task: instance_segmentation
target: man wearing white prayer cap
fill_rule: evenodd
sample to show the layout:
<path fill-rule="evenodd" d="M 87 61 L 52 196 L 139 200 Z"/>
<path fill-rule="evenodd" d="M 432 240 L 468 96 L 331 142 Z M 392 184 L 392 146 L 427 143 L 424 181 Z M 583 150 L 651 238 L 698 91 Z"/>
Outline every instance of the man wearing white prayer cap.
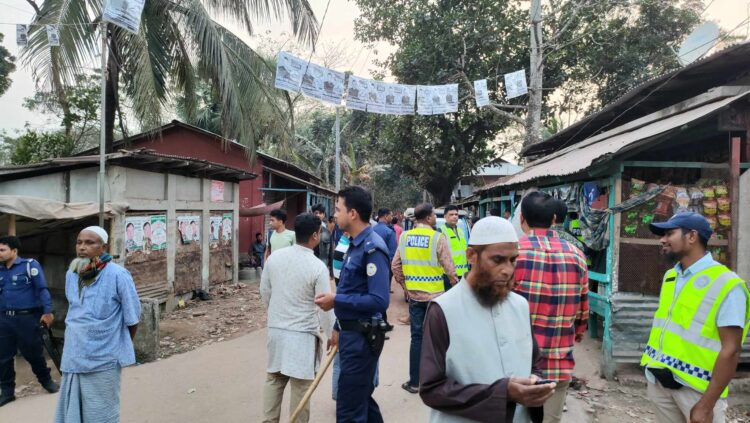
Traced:
<path fill-rule="evenodd" d="M 518 254 L 518 238 L 512 223 L 499 217 L 491 216 L 478 221 L 472 229 L 467 254 L 471 269 L 457 285 L 430 304 L 425 319 L 420 375 L 420 395 L 426 405 L 432 408 L 430 422 L 491 422 L 514 423 L 541 422 L 543 418 L 542 404 L 554 393 L 555 384 L 538 380 L 534 366 L 538 356 L 538 350 L 532 334 L 528 303 L 524 298 L 512 292 L 515 261 Z"/>
<path fill-rule="evenodd" d="M 66 318 L 65 343 L 61 366 L 63 375 L 54 423 L 116 423 L 120 421 L 120 382 L 121 368 L 135 363 L 133 341 L 140 318 L 140 303 L 132 276 L 125 268 L 113 262 L 106 250 L 109 236 L 106 230 L 97 226 L 86 227 L 79 233 L 76 246 L 77 258 L 72 262 L 66 275 L 66 286 L 65 291 L 69 306 Z"/>

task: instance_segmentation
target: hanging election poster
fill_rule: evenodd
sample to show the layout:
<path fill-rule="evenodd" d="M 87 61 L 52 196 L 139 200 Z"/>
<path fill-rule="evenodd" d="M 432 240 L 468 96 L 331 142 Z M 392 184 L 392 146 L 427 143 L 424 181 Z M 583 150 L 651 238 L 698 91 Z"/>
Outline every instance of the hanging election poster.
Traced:
<path fill-rule="evenodd" d="M 440 114 L 457 112 L 458 108 L 458 84 L 448 84 L 450 85 L 434 86 L 432 92 L 432 114 Z"/>
<path fill-rule="evenodd" d="M 211 180 L 211 188 L 210 192 L 211 202 L 224 202 L 224 194 L 225 184 L 223 181 L 219 181 Z"/>
<path fill-rule="evenodd" d="M 46 29 L 48 40 L 49 46 L 60 46 L 60 42 L 59 29 L 57 25 L 46 25 Z"/>
<path fill-rule="evenodd" d="M 490 103 L 489 95 L 487 85 L 487 79 L 483 79 L 474 81 L 474 86 L 475 96 L 477 107 L 483 107 L 489 105 Z"/>
<path fill-rule="evenodd" d="M 307 62 L 283 51 L 279 53 L 277 63 L 275 83 L 275 87 L 281 89 L 295 93 L 299 92 L 305 70 L 307 66 Z"/>
<path fill-rule="evenodd" d="M 506 96 L 509 99 L 515 98 L 524 95 L 528 93 L 525 71 L 523 69 L 518 71 L 507 74 L 504 75 L 505 80 Z"/>
<path fill-rule="evenodd" d="M 102 18 L 104 21 L 112 23 L 136 35 L 139 31 L 145 0 L 105 0 Z"/>
<path fill-rule="evenodd" d="M 415 86 L 404 85 L 400 84 L 386 84 L 385 105 L 385 109 L 387 114 L 401 115 L 414 114 L 414 106 L 416 90 Z"/>
<path fill-rule="evenodd" d="M 346 108 L 353 110 L 367 111 L 367 104 L 369 89 L 369 80 L 351 75 L 349 78 L 348 87 L 348 93 L 346 103 Z"/>
<path fill-rule="evenodd" d="M 221 237 L 222 241 L 232 241 L 233 221 L 233 217 L 232 213 L 224 213 L 222 220 L 221 233 Z"/>
<path fill-rule="evenodd" d="M 17 45 L 20 46 L 26 46 L 28 43 L 28 25 L 27 25 L 20 24 L 16 25 L 16 37 Z"/>
<path fill-rule="evenodd" d="M 368 95 L 367 110 L 368 112 L 384 114 L 386 113 L 385 103 L 386 89 L 386 83 L 379 81 L 370 80 L 369 83 Z"/>
<path fill-rule="evenodd" d="M 325 68 L 321 68 L 324 70 L 322 79 L 321 80 L 322 87 L 321 96 L 321 101 L 336 106 L 340 106 L 345 87 L 345 75 L 344 73 Z"/>
<path fill-rule="evenodd" d="M 311 63 L 309 63 L 302 78 L 301 91 L 305 96 L 319 100 L 322 100 L 322 82 L 324 70 L 321 66 Z"/>
<path fill-rule="evenodd" d="M 432 115 L 432 86 L 426 86 L 418 85 L 417 88 L 417 113 L 421 115 Z"/>
<path fill-rule="evenodd" d="M 167 241 L 167 223 L 166 215 L 150 216 L 150 236 L 151 250 L 157 251 L 166 249 Z M 144 226 L 144 240 L 146 237 L 146 230 Z"/>

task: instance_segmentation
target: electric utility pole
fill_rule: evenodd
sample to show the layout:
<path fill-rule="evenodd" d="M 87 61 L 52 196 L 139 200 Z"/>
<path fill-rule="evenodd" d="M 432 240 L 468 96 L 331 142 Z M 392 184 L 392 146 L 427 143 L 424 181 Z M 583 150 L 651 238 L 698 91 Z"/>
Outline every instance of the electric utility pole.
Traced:
<path fill-rule="evenodd" d="M 544 64 L 543 60 L 542 16 L 541 0 L 531 0 L 530 17 L 530 69 L 529 98 L 526 125 L 526 138 L 524 142 L 524 146 L 528 146 L 541 141 L 541 120 L 542 98 L 543 78 Z"/>

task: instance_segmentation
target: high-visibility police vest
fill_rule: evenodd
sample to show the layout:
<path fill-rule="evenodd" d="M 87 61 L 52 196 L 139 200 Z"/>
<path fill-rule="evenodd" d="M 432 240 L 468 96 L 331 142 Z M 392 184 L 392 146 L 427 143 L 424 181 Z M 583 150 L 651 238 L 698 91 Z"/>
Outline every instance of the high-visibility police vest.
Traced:
<path fill-rule="evenodd" d="M 580 241 L 583 243 L 584 242 L 584 238 L 582 232 L 580 223 L 580 219 L 571 219 L 570 222 L 569 227 L 570 233 Z"/>
<path fill-rule="evenodd" d="M 647 346 L 641 360 L 641 365 L 654 368 L 666 368 L 697 391 L 705 392 L 711 379 L 714 367 L 721 349 L 721 344 L 716 319 L 720 307 L 727 294 L 734 288 L 739 285 L 750 299 L 746 283 L 724 265 L 716 265 L 694 275 L 682 288 L 677 298 L 674 298 L 677 276 L 676 269 L 671 269 L 666 273 L 662 285 L 658 308 L 655 315 Z M 750 304 L 748 304 L 742 338 L 743 343 L 750 326 Z M 720 394 L 723 399 L 728 395 L 728 387 Z"/>
<path fill-rule="evenodd" d="M 406 289 L 410 291 L 421 291 L 429 293 L 437 293 L 445 291 L 443 279 L 444 271 L 438 260 L 437 251 L 437 242 L 441 234 L 433 229 L 419 227 L 403 233 L 399 244 L 403 273 L 404 273 Z"/>
<path fill-rule="evenodd" d="M 451 253 L 457 275 L 460 279 L 469 269 L 466 255 L 466 251 L 468 247 L 468 243 L 466 237 L 461 228 L 456 227 L 455 231 L 446 225 L 442 225 L 439 229 L 448 239 L 451 251 Z"/>

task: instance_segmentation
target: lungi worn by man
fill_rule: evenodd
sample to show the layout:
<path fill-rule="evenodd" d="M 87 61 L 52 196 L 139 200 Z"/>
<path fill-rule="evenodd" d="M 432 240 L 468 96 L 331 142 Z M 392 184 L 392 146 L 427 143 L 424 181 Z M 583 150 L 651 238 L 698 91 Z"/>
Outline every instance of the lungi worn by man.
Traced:
<path fill-rule="evenodd" d="M 425 333 L 422 350 L 419 393 L 425 404 L 433 409 L 429 419 L 431 423 L 457 422 L 518 423 L 541 422 L 543 410 L 539 408 L 554 393 L 555 383 L 536 385 L 537 377 L 532 375 L 538 352 L 532 332 L 527 300 L 512 292 L 515 259 L 518 255 L 517 236 L 511 223 L 495 215 L 478 221 L 471 233 L 467 255 L 472 270 L 455 287 L 429 304 L 425 321 Z"/>
<path fill-rule="evenodd" d="M 279 250 L 270 256 L 262 273 L 260 290 L 263 301 L 268 309 L 268 335 L 267 344 L 268 356 L 266 382 L 263 393 L 264 423 L 279 423 L 283 393 L 287 383 L 291 384 L 290 414 L 297 406 L 314 379 L 319 367 L 323 350 L 319 337 L 322 328 L 327 335 L 332 333 L 333 313 L 319 310 L 314 302 L 316 295 L 331 292 L 329 272 L 324 263 L 314 255 L 313 248 L 320 243 L 321 229 L 321 220 L 308 213 L 298 215 L 295 220 L 296 246 Z M 309 402 L 296 421 L 306 423 L 309 419 Z M 328 340 L 328 347 L 332 348 L 338 340 L 334 337 Z"/>
<path fill-rule="evenodd" d="M 112 262 L 111 256 L 106 253 L 108 238 L 107 232 L 101 227 L 90 227 L 83 230 L 78 236 L 76 248 L 78 258 L 73 261 L 66 275 L 66 297 L 69 303 L 66 325 L 64 350 L 61 366 L 63 375 L 54 423 L 117 423 L 120 419 L 120 386 L 121 368 L 135 363 L 135 354 L 132 340 L 135 335 L 140 316 L 140 303 L 132 277 L 126 269 Z"/>

